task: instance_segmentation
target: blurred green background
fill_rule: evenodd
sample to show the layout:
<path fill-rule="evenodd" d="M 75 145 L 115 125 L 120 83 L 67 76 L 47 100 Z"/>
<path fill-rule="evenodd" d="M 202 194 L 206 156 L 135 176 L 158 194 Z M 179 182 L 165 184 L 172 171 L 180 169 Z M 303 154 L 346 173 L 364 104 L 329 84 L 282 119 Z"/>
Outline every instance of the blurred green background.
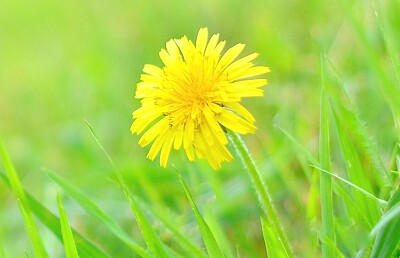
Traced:
<path fill-rule="evenodd" d="M 295 152 L 276 124 L 289 131 L 315 155 L 318 147 L 320 75 L 320 53 L 325 53 L 342 78 L 382 156 L 389 160 L 395 136 L 392 117 L 379 86 L 382 82 L 367 58 L 368 54 L 344 10 L 348 5 L 364 27 L 365 35 L 380 58 L 380 66 L 388 78 L 394 78 L 374 14 L 374 1 L 308 1 L 214 0 L 194 1 L 119 0 L 115 1 L 0 0 L 0 132 L 26 189 L 57 214 L 55 194 L 60 189 L 47 177 L 45 169 L 60 174 L 88 195 L 131 234 L 137 239 L 141 238 L 133 216 L 115 179 L 112 169 L 84 123 L 85 118 L 121 170 L 131 190 L 150 205 L 171 213 L 190 238 L 199 238 L 193 216 L 171 165 L 164 169 L 160 168 L 158 159 L 153 162 L 146 159 L 147 148 L 141 149 L 137 143 L 139 137 L 130 133 L 131 114 L 139 105 L 139 101 L 134 99 L 134 90 L 144 64 L 162 65 L 157 54 L 167 40 L 185 35 L 194 40 L 200 27 L 208 27 L 211 34 L 220 33 L 220 38 L 227 41 L 228 48 L 239 42 L 247 44 L 243 54 L 261 53 L 254 63 L 271 67 L 264 98 L 244 100 L 245 105 L 256 117 L 257 134 L 244 137 L 271 190 L 296 254 L 318 254 L 316 233 L 307 217 L 310 181 Z M 182 174 L 205 215 L 217 217 L 222 224 L 228 239 L 240 243 L 237 251 L 246 257 L 265 255 L 256 199 L 239 160 L 224 165 L 215 173 L 205 161 L 188 162 L 182 152 L 174 152 L 170 160 Z M 14 197 L 4 183 L 0 181 L 0 226 L 6 252 L 20 258 L 30 251 L 30 244 Z M 128 257 L 132 254 L 100 225 L 69 199 L 65 198 L 64 202 L 72 225 L 115 257 Z M 387 1 L 383 11 L 393 33 L 400 28 L 400 5 L 398 1 Z M 62 257 L 62 245 L 43 227 L 42 233 L 51 257 Z M 161 238 L 168 242 L 169 234 L 161 231 Z M 396 48 L 400 42 L 397 36 Z"/>

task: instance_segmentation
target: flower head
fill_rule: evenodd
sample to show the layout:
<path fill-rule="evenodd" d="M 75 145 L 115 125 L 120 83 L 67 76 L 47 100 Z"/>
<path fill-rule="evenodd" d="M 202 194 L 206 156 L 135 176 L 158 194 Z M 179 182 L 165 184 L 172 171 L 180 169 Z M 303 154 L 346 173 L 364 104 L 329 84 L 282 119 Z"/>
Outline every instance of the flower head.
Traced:
<path fill-rule="evenodd" d="M 245 44 L 237 44 L 221 54 L 226 41 L 219 41 L 219 34 L 214 34 L 208 42 L 208 31 L 206 27 L 199 30 L 195 44 L 185 36 L 180 39 L 172 39 L 166 43 L 166 49 L 162 49 L 159 54 L 164 66 L 160 68 L 153 65 L 146 64 L 137 87 L 135 98 L 141 99 L 141 107 L 133 112 L 134 121 L 131 127 L 132 133 L 140 134 L 149 127 L 140 139 L 138 144 L 143 147 L 153 142 L 147 157 L 153 161 L 160 151 L 160 165 L 165 167 L 172 148 L 178 150 L 183 148 L 189 160 L 194 161 L 196 152 L 197 158 L 206 158 L 214 169 L 220 168 L 223 161 L 229 161 L 233 158 L 226 146 L 228 142 L 224 129 L 232 130 L 242 134 L 253 133 L 256 128 L 253 124 L 255 120 L 248 110 L 238 103 L 245 97 L 251 97 L 262 96 L 264 91 L 259 88 L 267 84 L 267 79 L 254 79 L 254 77 L 269 72 L 269 68 L 264 66 L 255 66 L 252 62 L 259 54 L 254 53 L 238 59 L 237 58 L 244 48 Z"/>

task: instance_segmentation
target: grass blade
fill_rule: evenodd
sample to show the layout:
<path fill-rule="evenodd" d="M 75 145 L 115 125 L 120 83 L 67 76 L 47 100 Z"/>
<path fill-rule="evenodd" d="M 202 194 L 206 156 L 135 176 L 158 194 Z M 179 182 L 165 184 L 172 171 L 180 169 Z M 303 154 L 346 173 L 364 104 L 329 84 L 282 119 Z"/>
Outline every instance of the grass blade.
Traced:
<path fill-rule="evenodd" d="M 352 143 L 345 127 L 346 121 L 340 114 L 340 111 L 333 109 L 336 127 L 336 131 L 339 138 L 340 146 L 341 151 L 343 155 L 348 176 L 349 180 L 350 181 L 361 188 L 369 192 L 373 191 L 372 190 L 371 183 L 367 177 L 364 171 L 365 171 L 360 160 L 359 154 Z M 366 221 L 368 230 L 370 230 L 372 227 L 378 220 L 380 216 L 379 207 L 369 199 L 362 195 L 358 192 L 354 192 L 354 198 L 357 204 L 360 208 L 363 214 L 365 214 L 368 220 Z"/>
<path fill-rule="evenodd" d="M 287 131 L 278 125 L 275 125 L 275 127 L 281 131 L 290 141 L 295 149 L 299 151 L 298 152 L 303 154 L 312 165 L 318 166 L 320 165 L 318 160 L 302 145 Z"/>
<path fill-rule="evenodd" d="M 150 257 L 146 250 L 141 247 L 123 230 L 106 214 L 94 203 L 89 199 L 80 191 L 76 188 L 70 184 L 64 179 L 53 173 L 47 171 L 50 178 L 56 183 L 72 198 L 81 205 L 84 209 L 97 218 L 118 238 L 124 243 L 131 248 L 136 251 L 136 253 L 142 257 Z"/>
<path fill-rule="evenodd" d="M 75 243 L 70 225 L 64 208 L 62 204 L 61 198 L 59 194 L 57 194 L 57 201 L 59 209 L 60 223 L 63 240 L 64 247 L 66 255 L 67 258 L 77 258 L 79 257 L 77 251 Z"/>
<path fill-rule="evenodd" d="M 169 230 L 172 232 L 173 236 L 177 239 L 177 243 L 184 249 L 186 250 L 187 254 L 188 255 L 196 257 L 205 258 L 206 256 L 202 250 L 200 249 L 195 245 L 185 236 L 180 232 L 179 231 L 176 226 L 171 223 L 173 221 L 171 218 L 167 218 L 163 213 L 163 212 L 158 209 L 155 209 L 146 204 L 141 202 L 140 205 L 142 206 L 148 211 Z"/>
<path fill-rule="evenodd" d="M 25 195 L 31 209 L 32 213 L 34 213 L 37 218 L 62 242 L 62 235 L 60 225 L 60 219 L 45 207 L 31 195 L 25 191 Z M 109 257 L 106 253 L 96 246 L 73 229 L 72 229 L 78 252 L 81 258 L 87 257 L 88 258 L 94 257 L 105 258 Z M 10 183 L 6 175 L 0 172 L 0 178 L 2 178 L 7 185 L 10 186 Z"/>
<path fill-rule="evenodd" d="M 310 165 L 310 166 L 315 168 L 322 172 L 327 174 L 338 179 L 343 182 L 354 188 L 365 195 L 367 197 L 374 200 L 381 206 L 386 205 L 387 203 L 386 201 L 379 198 L 375 196 L 369 192 L 355 184 L 343 178 L 339 177 L 339 176 L 321 168 L 316 166 Z"/>
<path fill-rule="evenodd" d="M 322 234 L 331 242 L 335 243 L 334 219 L 333 212 L 332 189 L 332 184 L 331 177 L 326 174 L 320 174 L 320 195 L 321 205 L 322 227 Z M 321 88 L 321 94 L 320 129 L 320 141 L 319 156 L 321 167 L 327 170 L 330 170 L 330 157 L 329 134 L 329 122 L 328 118 L 329 104 L 326 97 L 325 88 Z M 325 241 L 322 241 L 322 253 L 325 258 L 331 257 L 335 257 L 335 252 L 334 248 L 335 244 L 329 244 Z M 321 59 L 322 79 L 322 83 L 325 84 L 324 77 L 324 68 L 322 57 Z"/>
<path fill-rule="evenodd" d="M 219 245 L 209 227 L 201 215 L 188 189 L 179 172 L 176 170 L 178 177 L 187 198 L 191 206 L 195 216 L 198 225 L 206 247 L 209 257 L 214 258 L 216 258 L 225 257 L 221 250 L 220 246 Z"/>
<path fill-rule="evenodd" d="M 36 224 L 33 217 L 27 200 L 25 196 L 24 191 L 14 167 L 10 158 L 1 140 L 0 141 L 0 156 L 1 156 L 4 168 L 8 176 L 10 184 L 16 198 L 17 198 L 19 206 L 23 215 L 25 226 L 28 232 L 33 249 L 34 253 L 36 257 L 48 257 L 39 234 Z"/>
<path fill-rule="evenodd" d="M 269 257 L 275 257 L 280 258 L 287 257 L 287 255 L 283 248 L 281 247 L 282 243 L 278 240 L 279 238 L 273 226 L 268 219 L 264 218 L 266 217 L 261 217 L 261 222 L 264 241 L 266 248 L 268 258 Z"/>
<path fill-rule="evenodd" d="M 140 228 L 145 241 L 151 252 L 157 257 L 169 257 L 170 253 L 164 246 L 151 225 L 150 221 L 146 217 L 142 209 L 129 189 L 125 183 L 123 178 L 119 170 L 114 163 L 111 157 L 102 145 L 96 135 L 93 129 L 88 122 L 85 120 L 86 125 L 94 138 L 96 142 L 108 159 L 114 171 L 118 181 L 122 188 L 125 196 L 129 202 L 131 210 L 132 210 L 136 218 L 138 224 Z"/>
<path fill-rule="evenodd" d="M 399 187 L 396 192 L 392 196 L 388 204 L 388 210 L 381 219 L 374 227 L 371 232 L 371 236 L 377 235 L 372 249 L 371 256 L 373 258 L 385 257 L 389 257 L 394 252 L 400 241 L 400 203 L 400 192 Z"/>
<path fill-rule="evenodd" d="M 262 209 L 264 213 L 268 218 L 271 222 L 279 238 L 282 243 L 282 247 L 287 256 L 288 257 L 292 257 L 292 251 L 286 236 L 283 230 L 274 207 L 273 206 L 271 197 L 270 197 L 266 187 L 262 181 L 261 176 L 244 143 L 238 134 L 232 131 L 228 131 L 228 136 L 231 142 L 235 147 L 236 151 L 242 162 L 249 174 L 251 181 L 259 199 L 260 204 Z"/>

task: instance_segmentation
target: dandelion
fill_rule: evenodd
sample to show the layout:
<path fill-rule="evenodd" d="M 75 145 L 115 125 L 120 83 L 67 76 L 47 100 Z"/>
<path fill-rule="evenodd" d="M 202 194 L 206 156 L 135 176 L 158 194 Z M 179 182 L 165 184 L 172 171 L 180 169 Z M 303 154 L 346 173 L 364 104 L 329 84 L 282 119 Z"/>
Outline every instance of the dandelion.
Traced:
<path fill-rule="evenodd" d="M 256 66 L 251 62 L 259 55 L 255 53 L 237 59 L 244 48 L 245 44 L 237 44 L 221 54 L 225 45 L 225 41 L 219 41 L 219 34 L 214 34 L 208 42 L 208 28 L 203 28 L 199 30 L 195 44 L 185 36 L 180 39 L 172 39 L 166 43 L 166 49 L 162 49 L 159 55 L 165 67 L 160 68 L 154 65 L 146 64 L 137 87 L 135 98 L 141 99 L 141 107 L 133 112 L 134 121 L 131 127 L 131 133 L 141 134 L 148 126 L 149 128 L 139 140 L 139 145 L 143 147 L 153 142 L 147 157 L 153 161 L 160 151 L 160 165 L 165 168 L 172 148 L 176 150 L 183 148 L 190 162 L 195 160 L 195 154 L 200 158 L 205 158 L 215 170 L 220 168 L 222 162 L 232 160 L 232 156 L 227 147 L 228 142 L 225 132 L 225 128 L 241 134 L 255 133 L 256 128 L 254 124 L 255 120 L 251 113 L 239 103 L 245 97 L 255 97 L 264 95 L 261 87 L 267 84 L 267 79 L 253 78 L 271 71 L 266 66 Z"/>

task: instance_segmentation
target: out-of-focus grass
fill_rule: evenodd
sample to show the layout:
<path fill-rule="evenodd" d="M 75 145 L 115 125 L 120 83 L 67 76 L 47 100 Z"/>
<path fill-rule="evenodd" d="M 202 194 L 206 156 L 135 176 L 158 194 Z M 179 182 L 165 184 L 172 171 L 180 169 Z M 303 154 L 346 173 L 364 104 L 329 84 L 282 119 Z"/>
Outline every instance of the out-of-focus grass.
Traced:
<path fill-rule="evenodd" d="M 400 17 L 400 4 L 394 0 L 385 3 L 379 13 L 393 48 L 389 57 L 375 14 L 375 1 L 241 1 L 237 0 L 207 1 L 100 1 L 1 0 L 0 7 L 0 131 L 25 189 L 51 210 L 57 213 L 56 192 L 61 189 L 48 178 L 41 168 L 46 167 L 60 174 L 84 193 L 141 245 L 145 243 L 111 167 L 85 126 L 84 119 L 88 120 L 118 167 L 133 194 L 175 224 L 188 238 L 201 245 L 201 236 L 190 206 L 171 166 L 165 169 L 145 158 L 147 150 L 137 146 L 138 137 L 130 135 L 131 113 L 140 104 L 132 97 L 144 63 L 160 64 L 158 52 L 168 39 L 185 35 L 193 39 L 200 27 L 207 26 L 211 33 L 220 33 L 230 46 L 239 42 L 245 43 L 247 53 L 260 52 L 257 64 L 271 66 L 264 98 L 244 101 L 257 120 L 258 132 L 244 138 L 269 187 L 296 256 L 320 255 L 320 248 L 316 244 L 320 226 L 319 206 L 309 196 L 318 191 L 312 179 L 317 172 L 309 167 L 309 157 L 294 147 L 288 137 L 274 126 L 278 125 L 293 136 L 303 148 L 316 157 L 318 152 L 320 96 L 320 53 L 324 53 L 337 71 L 329 69 L 326 81 L 334 92 L 342 80 L 360 121 L 354 118 L 341 94 L 330 92 L 332 108 L 329 114 L 332 129 L 331 158 L 333 171 L 343 172 L 342 176 L 347 177 L 343 156 L 352 155 L 354 161 L 359 159 L 357 172 L 366 174 L 371 193 L 385 199 L 391 189 L 382 192 L 383 183 L 375 181 L 375 173 L 380 174 L 374 158 L 378 157 L 386 168 L 395 170 L 397 166 L 389 164 L 397 135 L 383 83 L 395 83 L 391 58 L 398 62 Z M 239 253 L 250 257 L 266 255 L 256 198 L 238 160 L 225 164 L 220 171 L 214 173 L 206 162 L 189 163 L 181 152 L 172 153 L 171 161 L 179 169 L 201 213 L 212 215 Z M 4 182 L 0 181 L 0 212 L 1 244 L 9 257 L 19 257 L 33 253 L 16 200 Z M 116 257 L 125 257 L 133 252 L 103 225 L 88 214 L 69 198 L 62 199 L 72 227 Z M 350 231 L 336 224 L 339 250 L 350 250 L 362 246 L 363 227 L 356 225 Z M 39 227 L 45 247 L 51 257 L 61 257 L 64 252 L 60 243 L 46 228 Z M 152 220 L 161 240 L 173 250 L 180 250 L 172 235 L 158 220 Z M 334 201 L 334 212 L 344 224 L 347 201 Z M 334 185 L 335 194 L 353 191 L 356 198 L 364 198 L 357 191 Z M 365 135 L 356 134 L 362 124 Z M 363 146 L 368 140 L 375 149 Z"/>

